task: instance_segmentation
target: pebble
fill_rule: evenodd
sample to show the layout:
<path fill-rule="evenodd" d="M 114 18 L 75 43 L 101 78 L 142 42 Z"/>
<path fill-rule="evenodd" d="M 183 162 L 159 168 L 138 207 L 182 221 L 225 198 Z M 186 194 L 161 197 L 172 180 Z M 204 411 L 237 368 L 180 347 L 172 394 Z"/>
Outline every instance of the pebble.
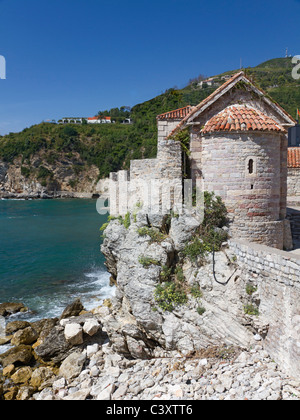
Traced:
<path fill-rule="evenodd" d="M 112 348 L 107 343 L 102 351 L 98 351 L 98 347 L 91 347 L 85 350 L 87 357 L 86 366 L 78 376 L 69 381 L 63 378 L 58 378 L 52 385 L 33 395 L 32 400 L 73 400 L 77 399 L 108 400 L 249 400 L 300 400 L 300 383 L 282 372 L 279 367 L 268 355 L 258 342 L 256 347 L 248 351 L 243 351 L 233 360 L 185 358 L 171 352 L 168 357 L 160 357 L 150 360 L 129 360 L 113 352 Z"/>

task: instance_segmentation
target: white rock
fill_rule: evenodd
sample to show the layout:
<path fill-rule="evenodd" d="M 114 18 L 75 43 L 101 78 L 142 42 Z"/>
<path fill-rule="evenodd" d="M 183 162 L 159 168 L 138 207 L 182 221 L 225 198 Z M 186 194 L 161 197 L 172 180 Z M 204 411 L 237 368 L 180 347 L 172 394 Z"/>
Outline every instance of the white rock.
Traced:
<path fill-rule="evenodd" d="M 82 389 L 78 391 L 63 398 L 63 400 L 71 400 L 75 401 L 86 400 L 86 399 L 89 395 L 90 394 L 90 390 L 88 389 Z"/>
<path fill-rule="evenodd" d="M 66 325 L 64 333 L 66 340 L 72 345 L 79 345 L 83 343 L 83 339 L 82 326 L 81 328 L 80 324 L 74 323 L 70 323 Z"/>
<path fill-rule="evenodd" d="M 95 335 L 99 330 L 100 329 L 100 325 L 96 319 L 89 319 L 84 323 L 83 330 L 85 333 L 91 336 Z"/>
<path fill-rule="evenodd" d="M 96 342 L 96 344 L 87 346 L 86 350 L 87 352 L 87 357 L 89 358 L 93 355 L 98 352 L 99 348 L 99 346 Z"/>
<path fill-rule="evenodd" d="M 96 365 L 92 367 L 90 371 L 90 376 L 95 377 L 97 377 L 98 376 L 100 372 L 100 370 L 99 369 Z"/>
<path fill-rule="evenodd" d="M 63 389 L 66 385 L 66 381 L 64 377 L 60 379 L 59 379 L 54 382 L 52 386 L 54 390 L 58 390 Z"/>
<path fill-rule="evenodd" d="M 59 371 L 59 375 L 64 377 L 66 380 L 70 380 L 79 376 L 83 368 L 84 363 L 86 359 L 85 353 L 82 353 L 74 352 L 65 359 L 62 364 Z"/>
<path fill-rule="evenodd" d="M 115 385 L 113 384 L 111 384 L 100 393 L 97 396 L 97 400 L 111 400 L 111 397 L 115 389 Z"/>
<path fill-rule="evenodd" d="M 61 320 L 60 319 L 59 324 L 63 327 L 65 327 L 70 321 L 70 319 L 69 318 L 65 318 Z"/>
<path fill-rule="evenodd" d="M 259 334 L 255 334 L 257 335 L 254 335 L 254 340 L 257 341 L 261 341 L 262 339 L 262 338 Z"/>

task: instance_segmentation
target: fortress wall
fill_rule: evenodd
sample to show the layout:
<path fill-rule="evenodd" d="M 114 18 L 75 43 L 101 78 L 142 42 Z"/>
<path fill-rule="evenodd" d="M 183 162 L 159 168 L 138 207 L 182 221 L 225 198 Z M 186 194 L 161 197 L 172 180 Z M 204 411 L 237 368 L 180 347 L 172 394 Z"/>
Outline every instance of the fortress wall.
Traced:
<path fill-rule="evenodd" d="M 232 234 L 237 237 L 264 244 L 282 249 L 284 240 L 284 215 L 282 209 L 283 197 L 287 187 L 283 184 L 281 142 L 281 135 L 276 133 L 216 133 L 199 137 L 193 132 L 191 138 L 192 178 L 202 177 L 205 191 L 213 191 L 222 198 L 228 210 L 232 225 Z M 249 163 L 252 159 L 252 174 L 249 170 Z"/>
<path fill-rule="evenodd" d="M 230 241 L 230 247 L 236 255 L 239 265 L 242 269 L 242 276 L 245 281 L 257 285 L 257 290 L 259 305 L 259 315 L 256 322 L 261 324 L 268 325 L 268 332 L 264 340 L 264 344 L 266 349 L 270 354 L 292 377 L 300 377 L 300 366 L 299 362 L 300 356 L 300 256 L 287 252 L 274 249 L 266 246 L 234 239 Z"/>
<path fill-rule="evenodd" d="M 300 169 L 298 168 L 288 168 L 287 188 L 288 192 L 288 197 L 300 197 Z"/>

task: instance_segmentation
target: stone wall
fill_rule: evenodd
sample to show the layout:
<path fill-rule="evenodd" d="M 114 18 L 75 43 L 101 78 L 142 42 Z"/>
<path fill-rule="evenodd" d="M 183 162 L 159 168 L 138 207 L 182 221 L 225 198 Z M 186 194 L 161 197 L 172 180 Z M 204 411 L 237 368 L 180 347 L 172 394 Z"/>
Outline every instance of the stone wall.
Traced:
<path fill-rule="evenodd" d="M 169 119 L 171 120 L 159 120 L 157 121 L 158 129 L 158 148 L 160 143 L 160 142 L 166 139 L 171 132 L 175 129 L 181 120 Z"/>
<path fill-rule="evenodd" d="M 151 179 L 159 178 L 159 163 L 157 159 L 142 159 L 140 160 L 132 160 L 130 163 L 130 178 L 131 180 L 139 178 L 142 179 L 148 179 L 153 178 Z"/>
<path fill-rule="evenodd" d="M 288 197 L 300 197 L 300 169 L 298 168 L 289 168 L 288 171 L 287 186 L 288 184 Z"/>
<path fill-rule="evenodd" d="M 125 215 L 128 211 L 134 212 L 137 206 L 142 204 L 146 213 L 162 215 L 169 213 L 172 208 L 177 213 L 181 213 L 183 197 L 182 190 L 182 152 L 180 142 L 173 140 L 167 140 L 166 137 L 177 125 L 179 121 L 158 121 L 158 150 L 157 159 L 152 159 L 132 160 L 130 164 L 130 171 L 122 171 L 110 174 L 110 214 L 113 216 Z"/>
<path fill-rule="evenodd" d="M 261 243 L 283 249 L 284 225 L 281 221 L 285 219 L 286 197 L 286 165 L 283 164 L 285 146 L 285 137 L 275 133 L 215 133 L 211 135 L 201 136 L 195 132 L 191 133 L 191 141 L 192 179 L 202 177 L 205 191 L 213 191 L 222 198 L 227 208 L 233 224 L 232 234 L 238 237 Z M 252 163 L 252 174 L 249 170 L 250 159 Z"/>
<path fill-rule="evenodd" d="M 240 267 L 242 268 L 242 275 L 245 281 L 256 285 L 259 298 L 259 314 L 258 318 L 261 323 L 269 326 L 267 334 L 264 341 L 265 347 L 272 357 L 293 377 L 300 377 L 300 366 L 299 362 L 300 354 L 300 257 L 294 254 L 270 248 L 270 247 L 238 240 L 231 240 L 230 247 L 236 256 Z"/>

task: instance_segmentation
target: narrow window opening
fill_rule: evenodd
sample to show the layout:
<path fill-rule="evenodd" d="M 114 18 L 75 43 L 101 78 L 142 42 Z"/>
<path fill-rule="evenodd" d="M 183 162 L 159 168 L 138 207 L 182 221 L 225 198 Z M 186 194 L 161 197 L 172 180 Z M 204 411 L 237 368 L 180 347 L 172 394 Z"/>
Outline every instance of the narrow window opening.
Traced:
<path fill-rule="evenodd" d="M 252 183 L 251 185 L 251 190 L 255 189 L 254 188 L 254 185 Z"/>
<path fill-rule="evenodd" d="M 248 164 L 248 168 L 249 174 L 253 174 L 254 168 L 254 164 L 253 159 L 250 159 Z"/>

